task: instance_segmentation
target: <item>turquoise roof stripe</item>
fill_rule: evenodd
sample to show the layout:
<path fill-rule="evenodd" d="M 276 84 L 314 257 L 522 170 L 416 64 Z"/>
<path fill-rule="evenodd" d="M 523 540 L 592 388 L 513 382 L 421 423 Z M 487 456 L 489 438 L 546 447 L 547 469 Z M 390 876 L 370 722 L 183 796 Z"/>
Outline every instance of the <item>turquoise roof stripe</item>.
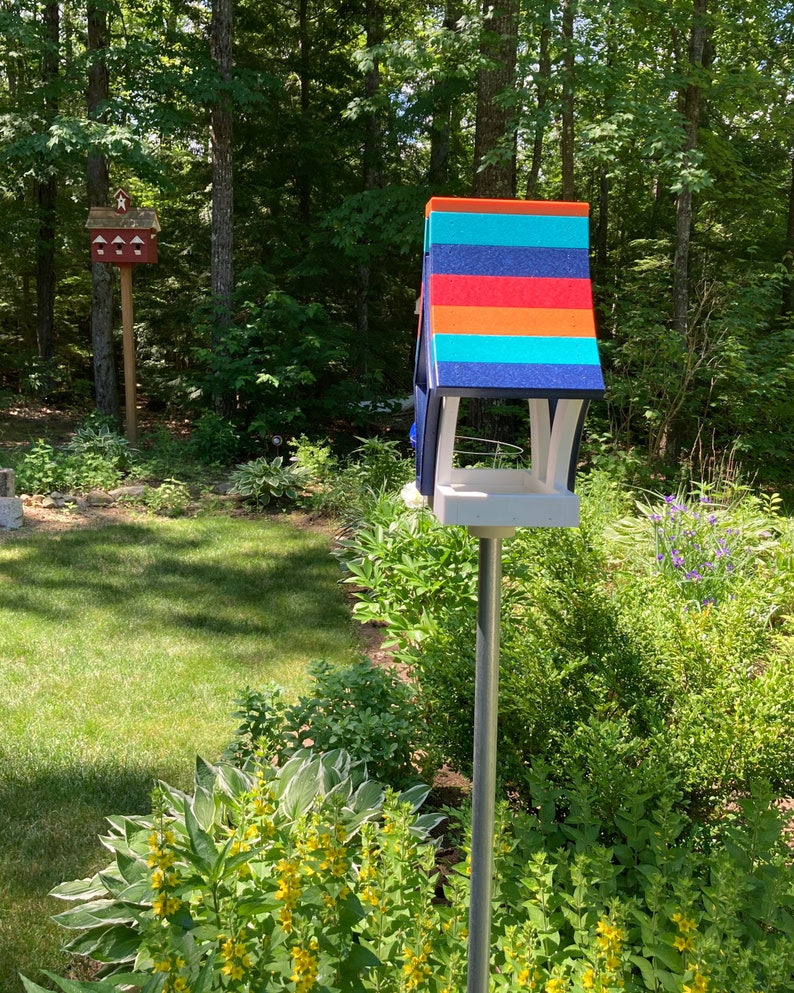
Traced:
<path fill-rule="evenodd" d="M 453 334 L 436 334 L 431 337 L 433 358 L 437 363 L 463 362 L 470 364 L 497 364 L 501 363 L 541 365 L 600 365 L 597 343 L 594 338 L 572 337 L 560 337 Z"/>
<path fill-rule="evenodd" d="M 506 215 L 490 213 L 438 212 L 432 211 L 426 226 L 426 249 L 435 244 L 494 246 L 516 246 L 550 248 L 589 248 L 589 223 L 587 217 L 544 215 Z"/>

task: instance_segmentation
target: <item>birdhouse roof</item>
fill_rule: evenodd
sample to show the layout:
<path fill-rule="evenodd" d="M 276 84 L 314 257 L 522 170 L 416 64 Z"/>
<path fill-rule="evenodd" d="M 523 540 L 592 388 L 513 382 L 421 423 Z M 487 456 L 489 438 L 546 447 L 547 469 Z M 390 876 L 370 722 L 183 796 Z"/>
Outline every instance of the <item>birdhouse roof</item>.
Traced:
<path fill-rule="evenodd" d="M 156 210 L 152 208 L 130 208 L 124 213 L 117 212 L 114 208 L 106 207 L 91 207 L 85 228 L 92 229 L 119 229 L 124 230 L 135 229 L 159 232 L 161 228 Z"/>
<path fill-rule="evenodd" d="M 426 208 L 425 247 L 417 373 L 428 391 L 444 395 L 496 397 L 602 397 L 604 386 L 596 340 L 588 254 L 589 242 L 588 205 L 580 203 L 448 198 L 432 198 Z"/>

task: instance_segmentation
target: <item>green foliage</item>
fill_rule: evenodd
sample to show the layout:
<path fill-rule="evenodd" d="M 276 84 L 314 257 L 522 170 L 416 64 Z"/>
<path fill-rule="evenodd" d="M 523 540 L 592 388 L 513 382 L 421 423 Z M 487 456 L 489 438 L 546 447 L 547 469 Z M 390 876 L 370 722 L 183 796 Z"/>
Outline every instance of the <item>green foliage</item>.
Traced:
<path fill-rule="evenodd" d="M 41 494 L 55 491 L 70 492 L 84 492 L 93 489 L 111 489 L 119 484 L 122 478 L 122 471 L 116 466 L 116 454 L 109 454 L 89 448 L 73 455 L 67 448 L 57 449 L 42 438 L 32 444 L 30 450 L 18 460 L 16 466 L 17 488 L 20 493 Z"/>
<path fill-rule="evenodd" d="M 419 751 L 426 751 L 425 735 L 415 703 L 413 688 L 393 671 L 388 671 L 365 659 L 343 668 L 319 661 L 312 662 L 307 669 L 311 680 L 310 691 L 301 695 L 297 703 L 287 707 L 279 687 L 270 685 L 260 692 L 248 690 L 238 699 L 239 709 L 234 715 L 243 719 L 226 754 L 240 761 L 255 753 L 278 757 L 282 761 L 299 751 L 308 741 L 320 753 L 342 748 L 356 760 L 364 763 L 370 776 L 394 787 L 404 788 L 418 781 L 415 763 L 420 761 Z"/>
<path fill-rule="evenodd" d="M 304 431 L 318 424 L 325 424 L 344 413 L 353 399 L 340 382 L 346 357 L 344 329 L 332 320 L 321 304 L 300 302 L 285 292 L 273 289 L 266 293 L 261 303 L 244 303 L 246 321 L 228 330 L 221 346 L 199 348 L 196 353 L 206 371 L 197 384 L 207 397 L 231 392 L 237 399 L 235 423 L 256 439 L 279 433 Z"/>
<path fill-rule="evenodd" d="M 240 451 L 241 441 L 238 431 L 233 424 L 211 411 L 205 411 L 192 425 L 189 447 L 190 453 L 206 465 L 226 466 L 234 462 Z"/>
<path fill-rule="evenodd" d="M 556 991 L 614 990 L 724 991 L 788 990 L 794 961 L 794 884 L 781 817 L 769 793 L 759 790 L 741 800 L 710 836 L 686 836 L 687 821 L 668 804 L 649 805 L 643 796 L 631 790 L 622 794 L 614 845 L 604 845 L 588 785 L 580 781 L 564 820 L 555 816 L 559 798 L 547 780 L 547 767 L 532 771 L 532 802 L 538 815 L 503 811 L 496 849 L 493 940 L 495 989 L 506 992 L 535 982 L 535 988 Z"/>
<path fill-rule="evenodd" d="M 405 458 L 397 442 L 375 436 L 357 439 L 361 444 L 343 459 L 333 456 L 327 443 L 312 442 L 304 436 L 290 444 L 295 450 L 297 464 L 306 470 L 309 501 L 312 507 L 341 521 L 344 526 L 355 526 L 377 514 L 376 506 L 381 499 L 391 500 L 394 490 L 406 484 L 415 475 L 413 462 Z"/>
<path fill-rule="evenodd" d="M 185 514 L 191 502 L 191 496 L 189 488 L 185 482 L 172 477 L 164 480 L 157 486 L 147 487 L 137 501 L 152 512 L 163 516 L 176 517 Z"/>
<path fill-rule="evenodd" d="M 262 457 L 237 466 L 230 476 L 231 492 L 238 494 L 252 503 L 258 509 L 268 505 L 271 500 L 282 501 L 296 501 L 306 479 L 306 474 L 300 465 L 291 463 L 284 464 L 283 457 L 279 455 L 271 460 Z"/>
<path fill-rule="evenodd" d="M 384 493 L 368 507 L 367 519 L 347 537 L 340 540 L 336 552 L 348 574 L 344 581 L 355 589 L 354 616 L 362 622 L 376 621 L 385 625 L 389 641 L 404 647 L 437 637 L 446 621 L 472 612 L 476 601 L 476 545 L 462 529 L 441 527 L 429 510 L 409 508 L 399 495 Z"/>
<path fill-rule="evenodd" d="M 776 513 L 778 504 L 738 489 L 727 502 L 700 490 L 644 504 L 640 515 L 629 518 L 623 494 L 602 472 L 582 481 L 582 521 L 579 529 L 521 530 L 504 547 L 500 671 L 500 771 L 505 787 L 526 795 L 528 763 L 542 759 L 552 767 L 561 789 L 585 774 L 592 780 L 594 810 L 609 825 L 625 792 L 629 787 L 661 801 L 673 791 L 681 808 L 698 821 L 707 818 L 756 779 L 766 780 L 784 796 L 794 787 L 794 763 L 781 743 L 794 736 L 794 681 L 789 640 L 774 633 L 792 612 L 791 536 Z M 462 529 L 439 527 L 430 514 L 383 498 L 368 523 L 347 535 L 340 548 L 357 601 L 354 611 L 361 620 L 382 622 L 419 681 L 422 706 L 436 747 L 448 762 L 467 772 L 471 754 L 475 641 L 476 564 L 474 544 Z"/>
<path fill-rule="evenodd" d="M 77 456 L 98 456 L 122 472 L 128 470 L 133 462 L 134 452 L 126 438 L 119 434 L 112 419 L 97 414 L 88 418 L 81 424 L 76 427 L 73 438 L 64 446 L 66 451 Z"/>
<path fill-rule="evenodd" d="M 454 812 L 448 841 L 456 841 L 458 854 L 441 863 L 427 833 L 439 826 L 439 815 L 416 813 L 427 792 L 422 786 L 401 795 L 385 791 L 342 752 L 319 755 L 303 750 L 279 769 L 261 762 L 246 769 L 197 761 L 193 795 L 160 784 L 151 817 L 110 817 L 110 833 L 103 839 L 114 858 L 94 877 L 63 884 L 52 894 L 72 905 L 55 919 L 75 934 L 68 947 L 102 963 L 104 977 L 77 986 L 51 976 L 66 993 L 114 993 L 131 986 L 166 993 L 266 988 L 401 993 L 420 988 L 436 993 L 465 987 L 469 889 L 470 822 L 467 810 Z M 533 811 L 497 809 L 490 975 L 497 993 L 526 988 L 558 993 L 614 990 L 699 993 L 710 991 L 787 993 L 794 968 L 794 881 L 779 813 L 762 789 L 741 800 L 708 836 L 685 836 L 686 821 L 669 804 L 652 808 L 634 791 L 623 796 L 614 845 L 605 846 L 586 783 L 579 784 L 564 820 L 556 816 L 558 798 L 543 766 L 531 770 Z M 29 993 L 43 989 L 26 980 Z"/>

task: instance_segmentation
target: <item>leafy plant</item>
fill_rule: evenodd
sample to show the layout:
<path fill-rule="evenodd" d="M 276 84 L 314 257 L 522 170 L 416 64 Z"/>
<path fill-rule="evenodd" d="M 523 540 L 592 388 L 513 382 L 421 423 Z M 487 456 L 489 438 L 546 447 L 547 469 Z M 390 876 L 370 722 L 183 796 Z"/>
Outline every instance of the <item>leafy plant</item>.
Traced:
<path fill-rule="evenodd" d="M 224 466 L 229 465 L 239 455 L 241 444 L 239 432 L 232 423 L 211 411 L 206 411 L 193 423 L 189 445 L 190 452 L 204 464 Z"/>
<path fill-rule="evenodd" d="M 139 499 L 144 506 L 154 513 L 173 517 L 183 515 L 187 510 L 191 501 L 191 496 L 189 488 L 186 483 L 174 478 L 166 478 L 160 485 L 146 488 Z"/>
<path fill-rule="evenodd" d="M 426 786 L 399 795 L 384 790 L 345 754 L 302 751 L 279 769 L 259 762 L 246 769 L 197 761 L 193 795 L 160 784 L 151 817 L 112 817 L 105 843 L 113 853 L 111 864 L 91 878 L 63 884 L 53 894 L 73 906 L 55 919 L 75 934 L 68 947 L 103 964 L 101 978 L 80 984 L 50 976 L 65 993 L 115 993 L 131 988 L 168 993 L 267 989 L 405 992 L 422 988 L 434 993 L 465 988 L 471 825 L 467 808 L 452 812 L 444 861 L 428 838 L 443 818 L 418 812 Z M 496 993 L 535 988 L 546 993 L 708 991 L 788 993 L 794 968 L 794 879 L 780 814 L 760 786 L 710 831 L 686 836 L 686 820 L 668 804 L 650 809 L 642 795 L 630 790 L 623 796 L 615 844 L 604 845 L 586 781 L 578 784 L 565 819 L 557 817 L 558 796 L 545 766 L 531 770 L 533 811 L 497 806 L 490 974 Z M 42 987 L 26 979 L 27 993 L 41 993 Z"/>
<path fill-rule="evenodd" d="M 71 453 L 67 448 L 57 449 L 42 438 L 32 444 L 30 450 L 16 463 L 17 488 L 20 493 L 41 494 L 55 491 L 74 492 L 84 492 L 95 488 L 110 489 L 119 484 L 122 478 L 122 473 L 115 463 L 115 458 L 110 458 L 102 452 L 89 448 L 79 453 Z"/>
<path fill-rule="evenodd" d="M 415 765 L 422 751 L 427 762 L 426 740 L 414 700 L 414 689 L 395 673 L 378 666 L 366 658 L 343 668 L 319 660 L 309 664 L 308 671 L 311 681 L 310 689 L 292 706 L 285 705 L 280 687 L 270 685 L 260 692 L 248 690 L 239 698 L 236 716 L 243 719 L 226 754 L 240 762 L 258 752 L 284 760 L 303 748 L 308 741 L 316 751 L 326 752 L 341 748 L 366 765 L 369 775 L 388 785 L 401 788 L 417 782 L 418 776 Z"/>
<path fill-rule="evenodd" d="M 238 465 L 229 478 L 232 486 L 231 492 L 239 494 L 251 502 L 258 508 L 266 506 L 273 500 L 285 499 L 295 501 L 306 480 L 306 472 L 298 465 L 290 463 L 285 465 L 282 456 L 277 456 L 269 461 L 263 457 Z"/>
<path fill-rule="evenodd" d="M 118 433 L 111 419 L 97 415 L 87 419 L 75 429 L 74 436 L 64 447 L 66 452 L 81 458 L 96 457 L 122 473 L 128 471 L 133 463 L 135 453 L 126 438 Z"/>

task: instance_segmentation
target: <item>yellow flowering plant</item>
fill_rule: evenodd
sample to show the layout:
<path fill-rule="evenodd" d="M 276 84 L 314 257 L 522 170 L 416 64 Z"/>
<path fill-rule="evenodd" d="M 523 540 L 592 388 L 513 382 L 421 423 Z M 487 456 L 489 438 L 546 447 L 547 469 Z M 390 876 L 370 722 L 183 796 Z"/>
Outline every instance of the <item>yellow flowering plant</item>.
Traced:
<path fill-rule="evenodd" d="M 342 751 L 321 754 L 303 749 L 278 769 L 262 759 L 244 770 L 231 765 L 212 765 L 198 758 L 193 796 L 160 783 L 150 817 L 113 817 L 104 843 L 115 855 L 110 865 L 92 878 L 63 884 L 53 894 L 77 904 L 56 917 L 60 924 L 78 934 L 66 948 L 103 965 L 98 979 L 79 984 L 79 989 L 107 993 L 131 989 L 145 993 L 242 993 L 266 989 L 296 992 L 362 990 L 362 976 L 381 967 L 382 942 L 366 938 L 369 917 L 376 912 L 368 895 L 376 885 L 391 916 L 402 912 L 401 895 L 384 879 L 384 866 L 396 867 L 399 855 L 402 872 L 412 888 L 433 863 L 434 846 L 427 837 L 442 815 L 417 813 L 429 790 L 424 785 L 398 794 L 367 778 L 364 766 Z M 52 976 L 63 990 L 75 991 L 74 981 Z M 28 993 L 37 993 L 43 988 L 25 979 Z M 410 942 L 412 935 L 400 933 L 399 941 Z"/>

